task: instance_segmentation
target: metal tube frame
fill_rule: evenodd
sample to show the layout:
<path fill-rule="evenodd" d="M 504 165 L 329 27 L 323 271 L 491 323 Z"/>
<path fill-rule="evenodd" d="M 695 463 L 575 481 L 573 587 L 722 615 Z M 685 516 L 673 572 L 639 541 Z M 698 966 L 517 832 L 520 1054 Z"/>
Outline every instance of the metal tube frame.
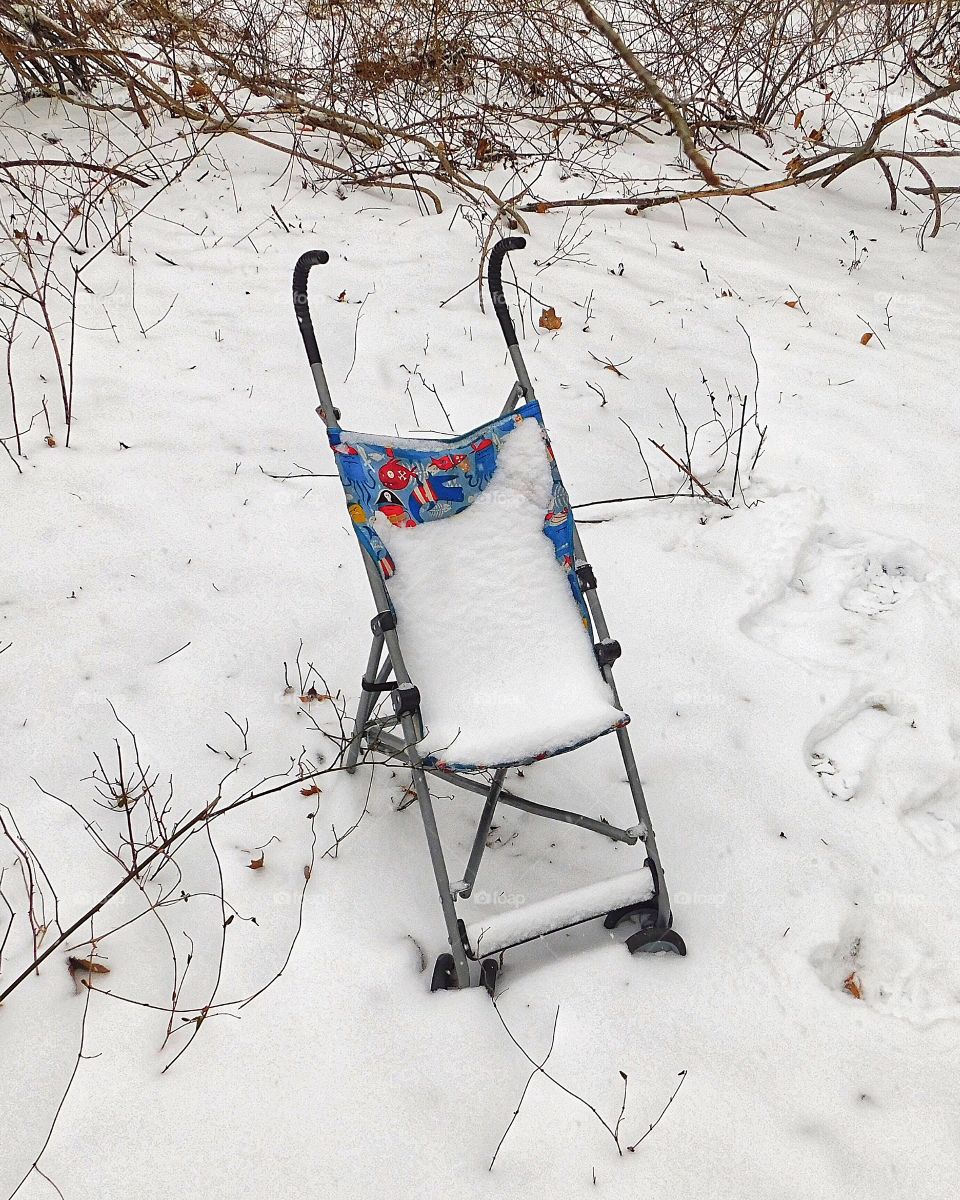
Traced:
<path fill-rule="evenodd" d="M 615 730 L 639 824 L 627 829 L 574 812 L 533 802 L 504 789 L 507 767 L 497 768 L 489 785 L 447 768 L 425 763 L 417 747 L 424 734 L 419 708 L 419 696 L 407 671 L 395 625 L 391 601 L 378 565 L 364 551 L 363 558 L 378 613 L 352 735 L 345 754 L 346 770 L 355 772 L 362 750 L 379 751 L 401 758 L 411 770 L 451 952 L 457 987 L 471 985 L 470 956 L 456 911 L 456 901 L 471 895 L 497 806 L 501 804 L 541 817 L 575 825 L 614 840 L 632 844 L 642 840 L 655 889 L 656 925 L 667 930 L 672 922 L 668 895 L 655 836 L 629 735 L 624 726 Z M 485 798 L 463 878 L 451 886 L 426 775 L 430 774 Z M 488 277 L 491 296 L 517 378 L 501 411 L 502 416 L 537 398 L 520 349 L 502 284 L 502 263 L 508 252 L 525 247 L 525 238 L 503 238 L 491 251 Z M 319 401 L 317 411 L 330 431 L 339 429 L 340 412 L 333 405 L 309 311 L 307 285 L 310 268 L 328 262 L 326 251 L 310 251 L 299 258 L 293 274 L 293 303 Z M 403 738 L 385 732 L 382 721 L 372 719 L 376 696 L 385 690 L 392 673 L 393 697 L 414 693 L 416 706 L 397 715 Z M 600 645 L 609 641 L 609 631 L 594 584 L 583 590 L 593 629 Z M 575 568 L 588 566 L 578 531 L 574 530 Z M 620 707 L 611 662 L 599 667 Z"/>

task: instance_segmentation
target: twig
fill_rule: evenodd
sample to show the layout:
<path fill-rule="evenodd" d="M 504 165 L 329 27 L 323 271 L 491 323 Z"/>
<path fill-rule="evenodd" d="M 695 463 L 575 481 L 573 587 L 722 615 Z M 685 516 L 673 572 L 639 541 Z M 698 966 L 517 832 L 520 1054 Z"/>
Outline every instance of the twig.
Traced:
<path fill-rule="evenodd" d="M 314 778 L 345 769 L 335 764 L 268 788 L 248 793 L 220 808 L 216 807 L 218 800 L 214 800 L 192 816 L 185 819 L 157 846 L 142 858 L 136 866 L 129 869 L 115 885 L 80 917 L 69 925 L 45 950 L 35 956 L 33 960 L 0 994 L 0 1004 L 35 970 L 74 934 L 131 883 L 139 879 L 153 863 L 162 858 L 169 859 L 173 848 L 184 841 L 203 822 L 216 820 L 254 801 L 280 792 Z"/>
<path fill-rule="evenodd" d="M 644 1134 L 640 1137 L 636 1143 L 627 1146 L 628 1151 L 635 1152 L 637 1148 L 653 1131 L 659 1124 L 666 1112 L 673 1102 L 681 1087 L 687 1075 L 687 1070 L 685 1069 L 679 1073 L 679 1081 L 675 1088 L 655 1122 L 652 1123 Z"/>
<path fill-rule="evenodd" d="M 691 483 L 696 485 L 704 496 L 713 503 L 724 506 L 728 508 L 732 507 L 730 503 L 725 497 L 716 495 L 709 490 L 693 473 L 689 468 L 677 460 L 664 446 L 650 438 L 649 441 L 659 450 L 680 470 L 689 477 Z"/>
<path fill-rule="evenodd" d="M 159 665 L 167 661 L 177 654 L 191 645 L 191 641 L 189 641 L 170 654 L 169 654 L 160 660 L 159 659 L 155 665 Z"/>
<path fill-rule="evenodd" d="M 52 1139 L 55 1127 L 64 1107 L 84 1057 L 85 1033 L 90 1001 L 91 988 L 87 987 L 81 1020 L 78 1052 L 70 1075 L 40 1149 L 28 1170 L 10 1195 L 9 1200 L 13 1200 L 30 1177 L 35 1171 L 51 1184 L 62 1198 L 62 1193 L 40 1169 L 39 1164 Z"/>
<path fill-rule="evenodd" d="M 548 1050 L 542 1060 L 538 1063 L 534 1062 L 534 1068 L 528 1077 L 522 1091 L 516 1107 L 497 1145 L 488 1167 L 488 1171 L 492 1171 L 501 1148 L 518 1116 L 524 1100 L 531 1084 L 536 1075 L 542 1072 L 554 1049 L 559 1013 L 559 1005 L 555 1013 Z"/>

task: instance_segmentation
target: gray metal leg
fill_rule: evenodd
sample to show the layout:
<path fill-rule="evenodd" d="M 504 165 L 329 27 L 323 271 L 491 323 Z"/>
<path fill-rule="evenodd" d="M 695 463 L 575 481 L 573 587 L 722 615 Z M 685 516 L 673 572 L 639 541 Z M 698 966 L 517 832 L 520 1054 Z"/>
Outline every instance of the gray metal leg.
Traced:
<path fill-rule="evenodd" d="M 423 822 L 455 968 L 458 987 L 465 988 L 470 986 L 470 968 L 460 936 L 455 905 L 426 778 L 416 747 L 417 734 L 413 717 L 406 714 L 401 722 L 406 744 L 407 757 L 413 773 L 413 781 Z"/>
<path fill-rule="evenodd" d="M 667 928 L 671 922 L 669 898 L 664 878 L 654 832 L 631 744 L 626 728 L 620 728 L 616 732 L 639 822 L 643 829 L 642 838 L 654 877 L 654 882 L 657 888 L 658 910 L 658 925 L 662 928 Z M 608 681 L 612 683 L 609 667 L 604 674 L 610 677 Z"/>
<path fill-rule="evenodd" d="M 353 736 L 348 746 L 345 757 L 345 767 L 348 773 L 355 773 L 359 756 L 362 736 L 370 716 L 377 693 L 366 690 L 362 690 L 355 720 Z M 380 670 L 380 661 L 384 644 L 383 634 L 375 634 L 373 639 L 366 669 L 363 678 L 366 683 L 381 682 L 385 680 L 390 667 L 389 658 L 384 665 L 384 669 Z"/>
<path fill-rule="evenodd" d="M 644 831 L 643 840 L 654 877 L 658 901 L 658 922 L 664 929 L 670 925 L 670 904 L 654 832 L 628 731 L 621 727 L 616 733 L 638 818 Z M 585 591 L 584 595 L 598 640 L 602 642 L 609 638 L 609 630 L 595 586 Z M 601 672 L 612 691 L 615 703 L 620 707 L 620 702 L 611 665 L 606 665 Z M 574 549 L 577 565 L 587 562 L 578 530 L 574 529 Z"/>
<path fill-rule="evenodd" d="M 471 895 L 499 799 L 507 771 L 505 767 L 496 771 L 492 780 L 482 812 L 463 879 L 454 889 L 458 897 L 466 899 Z"/>

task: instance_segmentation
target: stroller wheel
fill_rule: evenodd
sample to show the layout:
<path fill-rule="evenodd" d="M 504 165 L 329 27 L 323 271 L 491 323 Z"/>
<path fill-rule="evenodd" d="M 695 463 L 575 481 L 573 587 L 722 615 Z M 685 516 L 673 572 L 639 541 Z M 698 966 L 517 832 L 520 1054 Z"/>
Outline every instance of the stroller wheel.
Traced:
<path fill-rule="evenodd" d="M 481 964 L 480 973 L 480 983 L 486 990 L 492 1000 L 494 996 L 499 967 L 497 960 L 491 957 L 483 960 Z"/>
<path fill-rule="evenodd" d="M 639 931 L 626 939 L 626 945 L 631 953 L 673 953 L 683 957 L 687 953 L 684 941 L 676 931 L 669 929 L 649 929 Z"/>
<path fill-rule="evenodd" d="M 448 953 L 440 954 L 436 961 L 431 982 L 431 992 L 453 989 L 457 987 L 455 964 L 452 954 Z"/>
<path fill-rule="evenodd" d="M 656 923 L 659 914 L 657 901 L 655 898 L 609 911 L 604 919 L 604 927 L 609 930 L 616 928 L 620 923 L 628 919 L 635 918 L 641 929 L 646 930 L 652 928 Z M 669 921 L 672 923 L 672 914 Z"/>

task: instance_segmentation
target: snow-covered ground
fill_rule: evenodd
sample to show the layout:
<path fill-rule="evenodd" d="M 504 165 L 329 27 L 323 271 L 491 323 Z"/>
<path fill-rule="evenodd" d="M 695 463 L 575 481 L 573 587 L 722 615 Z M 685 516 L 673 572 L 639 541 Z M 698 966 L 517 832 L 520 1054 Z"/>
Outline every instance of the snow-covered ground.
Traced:
<path fill-rule="evenodd" d="M 207 1018 L 186 1054 L 161 1074 L 188 1034 L 163 1035 L 172 982 L 169 947 L 158 920 L 144 919 L 102 944 L 108 974 L 89 997 L 83 1058 L 41 1165 L 66 1196 L 128 1197 L 607 1196 L 678 1198 L 945 1197 L 952 1194 L 960 1109 L 957 1079 L 960 1008 L 960 710 L 956 229 L 918 249 L 918 215 L 889 212 L 881 177 L 853 170 L 831 189 L 780 193 L 773 209 L 750 200 L 630 216 L 615 207 L 590 213 L 578 254 L 537 273 L 563 226 L 562 212 L 533 215 L 529 248 L 513 265 L 537 299 L 526 307 L 523 345 L 573 503 L 639 494 L 648 486 L 632 429 L 661 489 L 678 486 L 675 469 L 645 439 L 683 448 L 667 389 L 692 428 L 709 414 L 701 372 L 717 395 L 754 388 L 753 345 L 766 443 L 746 495 L 733 511 L 687 498 L 589 507 L 582 531 L 622 659 L 616 670 L 688 957 L 634 957 L 594 924 L 506 954 L 496 1011 L 483 990 L 430 994 L 429 972 L 444 935 L 421 824 L 401 769 L 324 777 L 319 797 L 288 789 L 212 826 L 227 897 L 240 915 L 227 930 L 220 999 L 249 995 L 280 969 L 295 931 L 313 831 L 318 843 L 298 940 L 281 979 L 241 1013 Z M 123 818 L 92 808 L 94 761 L 131 746 L 107 702 L 137 736 L 143 761 L 173 782 L 177 811 L 202 807 L 243 749 L 242 725 L 250 751 L 226 795 L 330 750 L 333 704 L 300 705 L 296 656 L 355 704 L 373 610 L 290 308 L 290 269 L 303 249 L 325 247 L 332 260 L 313 274 L 313 307 L 331 384 L 347 428 L 399 433 L 447 428 L 468 429 L 496 413 L 513 380 L 495 319 L 477 309 L 475 232 L 460 216 L 422 217 L 408 196 L 326 195 L 277 183 L 278 161 L 248 145 L 220 146 L 230 165 L 201 162 L 133 225 L 129 253 L 100 255 L 82 307 L 72 447 L 32 448 L 22 476 L 0 463 L 0 688 L 0 794 L 52 875 L 66 925 L 118 878 L 73 814 L 30 781 L 111 827 Z M 85 1002 L 58 953 L 3 1005 L 0 1185 L 8 1194 L 35 1160 L 76 1061 Z M 467 914 L 472 918 L 641 866 L 640 851 L 502 809 Z M 631 804 L 612 738 L 523 771 L 526 795 L 631 824 Z M 183 960 L 185 928 L 198 943 L 180 1004 L 205 1004 L 218 970 L 221 912 L 211 846 L 194 842 L 183 866 L 189 900 L 166 911 Z M 444 838 L 465 861 L 479 802 L 438 788 Z M 504 1029 L 541 1062 L 559 1008 L 550 1075 L 535 1078 L 491 1172 L 487 1168 L 532 1068 Z M 629 1077 L 620 1140 L 635 1144 L 688 1072 L 666 1116 L 635 1152 L 624 1154 L 574 1091 L 614 1125 L 623 1099 L 622 1071 Z M 2 984 L 27 950 L 22 918 L 4 951 Z M 123 898 L 96 920 L 101 933 L 135 914 Z M 19 1193 L 30 1200 L 52 1193 L 35 1173 Z M 563 319 L 555 333 L 536 328 L 545 305 Z M 649 165 L 669 150 L 631 147 Z"/>

